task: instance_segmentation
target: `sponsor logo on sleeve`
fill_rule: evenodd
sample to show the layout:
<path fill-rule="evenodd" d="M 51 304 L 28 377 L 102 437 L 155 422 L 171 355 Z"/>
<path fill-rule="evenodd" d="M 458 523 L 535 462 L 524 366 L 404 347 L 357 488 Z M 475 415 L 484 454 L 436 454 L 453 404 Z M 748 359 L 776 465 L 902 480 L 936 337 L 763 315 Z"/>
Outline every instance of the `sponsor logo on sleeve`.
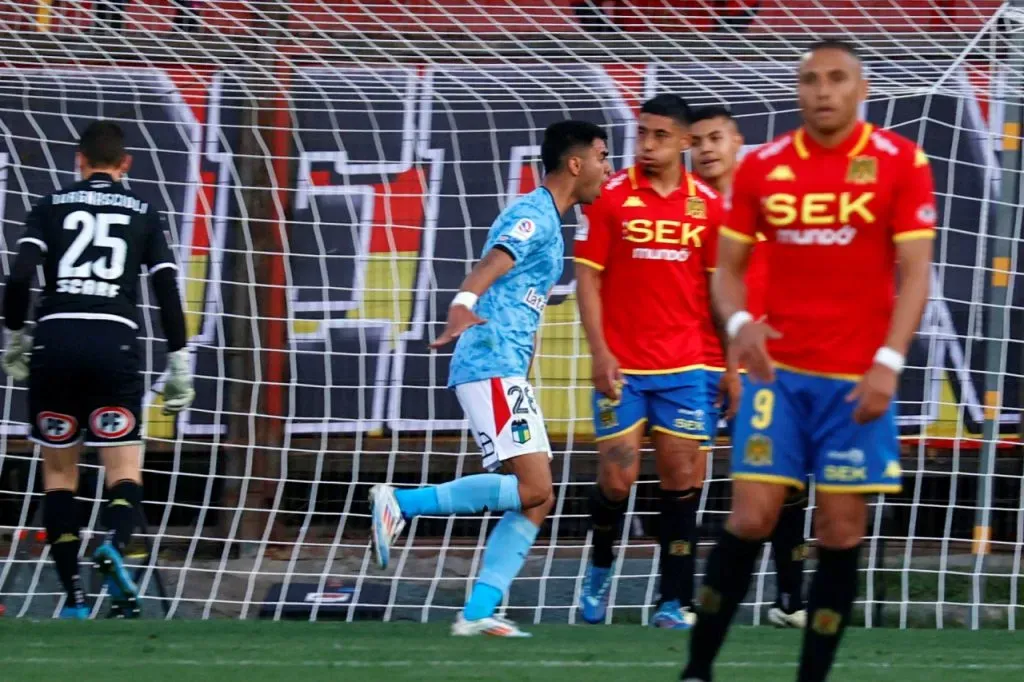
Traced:
<path fill-rule="evenodd" d="M 520 241 L 527 241 L 536 231 L 536 225 L 531 219 L 523 218 L 518 221 L 509 232 L 510 236 Z"/>
<path fill-rule="evenodd" d="M 920 224 L 934 225 L 937 217 L 934 206 L 927 202 L 919 207 L 916 213 L 916 218 Z"/>

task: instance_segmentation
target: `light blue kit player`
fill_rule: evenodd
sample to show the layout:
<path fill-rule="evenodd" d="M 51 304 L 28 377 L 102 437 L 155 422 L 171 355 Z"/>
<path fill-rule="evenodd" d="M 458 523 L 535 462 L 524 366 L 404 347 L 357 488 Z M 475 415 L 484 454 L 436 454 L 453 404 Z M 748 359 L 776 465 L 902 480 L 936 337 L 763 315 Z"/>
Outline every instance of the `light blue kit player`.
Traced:
<path fill-rule="evenodd" d="M 452 635 L 530 636 L 496 611 L 519 570 L 554 502 L 550 464 L 551 452 L 541 412 L 527 378 L 534 353 L 535 337 L 550 290 L 561 276 L 564 256 L 561 216 L 578 203 L 589 204 L 597 198 L 610 171 L 605 131 L 593 123 L 569 120 L 553 124 L 545 130 L 541 153 L 545 176 L 541 187 L 515 201 L 499 215 L 490 229 L 481 259 L 462 284 L 449 309 L 446 329 L 430 346 L 437 349 L 458 338 L 449 371 L 449 387 L 454 389 L 483 455 L 483 466 L 493 473 L 465 476 L 443 485 L 400 490 L 388 485 L 376 485 L 370 490 L 372 544 L 378 567 L 387 568 L 393 545 L 409 518 L 421 515 L 475 514 L 485 510 L 505 512 L 488 539 L 480 572 L 469 600 L 452 625 Z"/>

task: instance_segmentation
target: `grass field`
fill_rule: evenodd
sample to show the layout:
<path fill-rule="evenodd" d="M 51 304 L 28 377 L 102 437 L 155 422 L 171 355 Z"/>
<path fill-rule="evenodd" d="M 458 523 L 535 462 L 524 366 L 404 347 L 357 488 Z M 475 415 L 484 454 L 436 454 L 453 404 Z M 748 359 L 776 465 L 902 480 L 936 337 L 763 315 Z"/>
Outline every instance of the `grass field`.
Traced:
<path fill-rule="evenodd" d="M 593 627 L 538 626 L 532 640 L 452 639 L 444 625 L 239 622 L 235 621 L 44 622 L 0 620 L 0 680 L 11 682 L 70 680 L 77 682 L 246 682 L 435 681 L 487 680 L 516 682 L 676 680 L 686 653 L 686 634 L 626 626 Z M 854 629 L 848 635 L 832 679 L 836 682 L 943 682 L 1018 682 L 1024 678 L 1023 635 L 1005 631 L 924 630 Z M 794 680 L 799 632 L 738 628 L 732 633 L 717 669 L 717 680 L 769 682 Z"/>

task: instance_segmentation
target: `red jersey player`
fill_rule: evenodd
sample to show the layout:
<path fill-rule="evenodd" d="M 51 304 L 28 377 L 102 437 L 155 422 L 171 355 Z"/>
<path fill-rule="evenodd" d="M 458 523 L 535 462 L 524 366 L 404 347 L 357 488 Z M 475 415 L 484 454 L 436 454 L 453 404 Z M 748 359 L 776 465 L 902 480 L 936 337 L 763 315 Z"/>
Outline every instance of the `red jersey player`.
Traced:
<path fill-rule="evenodd" d="M 699 445 L 706 440 L 704 418 L 707 409 L 700 324 L 708 315 L 705 250 L 724 210 L 718 195 L 684 170 L 681 155 L 688 145 L 689 108 L 681 98 L 666 93 L 644 103 L 638 118 L 636 164 L 610 178 L 599 200 L 586 209 L 586 220 L 574 244 L 580 314 L 592 352 L 593 414 L 600 456 L 598 479 L 591 498 L 594 551 L 580 599 L 580 613 L 585 622 L 604 622 L 613 560 L 612 546 L 631 488 L 639 473 L 639 451 L 645 430 L 651 431 L 660 483 L 661 584 L 654 626 L 681 629 L 690 626 L 697 508 L 705 468 Z"/>
<path fill-rule="evenodd" d="M 806 490 L 790 488 L 777 524 L 771 536 L 772 553 L 776 569 L 776 597 L 773 606 L 768 610 L 766 622 L 778 627 L 805 627 L 807 614 L 803 607 L 802 591 L 804 560 L 807 548 L 804 533 L 807 497 Z M 721 106 L 710 106 L 695 110 L 691 126 L 692 145 L 691 154 L 695 173 L 724 197 L 731 196 L 733 181 L 744 139 L 729 109 Z M 709 315 L 704 326 L 704 348 L 708 382 L 706 386 L 709 396 L 719 395 L 709 406 L 707 422 L 709 435 L 716 434 L 720 411 L 719 406 L 731 379 L 726 371 L 726 361 L 719 342 L 720 328 Z M 756 320 L 763 314 L 768 245 L 763 234 L 758 233 L 758 243 L 752 251 L 745 279 L 747 294 L 747 309 Z M 731 433 L 733 411 L 726 411 Z"/>
<path fill-rule="evenodd" d="M 723 227 L 711 295 L 730 336 L 729 352 L 742 360 L 755 382 L 741 399 L 733 441 L 733 506 L 723 534 L 709 558 L 684 680 L 710 681 L 712 663 L 748 584 L 759 549 L 774 527 L 789 486 L 803 487 L 806 475 L 813 474 L 816 483 L 818 564 L 808 595 L 808 618 L 797 681 L 823 682 L 827 677 L 856 595 L 859 550 L 867 519 L 865 493 L 898 492 L 902 484 L 893 400 L 904 358 L 927 301 L 936 214 L 931 173 L 925 153 L 909 140 L 859 120 L 856 114 L 868 91 L 858 54 L 846 43 L 829 41 L 814 45 L 800 62 L 798 92 L 804 126 L 767 144 L 745 159 L 737 173 L 727 227 Z M 767 322 L 756 321 L 744 308 L 744 270 L 758 230 L 770 243 L 766 300 Z"/>

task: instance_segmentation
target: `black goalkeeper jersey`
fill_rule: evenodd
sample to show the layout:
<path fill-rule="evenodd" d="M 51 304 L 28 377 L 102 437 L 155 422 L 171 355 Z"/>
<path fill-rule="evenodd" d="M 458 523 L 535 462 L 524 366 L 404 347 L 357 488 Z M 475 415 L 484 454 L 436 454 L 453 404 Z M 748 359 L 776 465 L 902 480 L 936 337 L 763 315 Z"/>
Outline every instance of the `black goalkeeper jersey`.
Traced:
<path fill-rule="evenodd" d="M 41 199 L 25 218 L 26 230 L 18 242 L 35 244 L 43 253 L 45 285 L 36 308 L 36 322 L 52 319 L 87 319 L 117 321 L 138 329 L 136 306 L 141 269 L 144 265 L 151 274 L 166 268 L 176 267 L 165 237 L 162 222 L 156 209 L 127 190 L 107 174 L 95 173 L 85 180 Z"/>

